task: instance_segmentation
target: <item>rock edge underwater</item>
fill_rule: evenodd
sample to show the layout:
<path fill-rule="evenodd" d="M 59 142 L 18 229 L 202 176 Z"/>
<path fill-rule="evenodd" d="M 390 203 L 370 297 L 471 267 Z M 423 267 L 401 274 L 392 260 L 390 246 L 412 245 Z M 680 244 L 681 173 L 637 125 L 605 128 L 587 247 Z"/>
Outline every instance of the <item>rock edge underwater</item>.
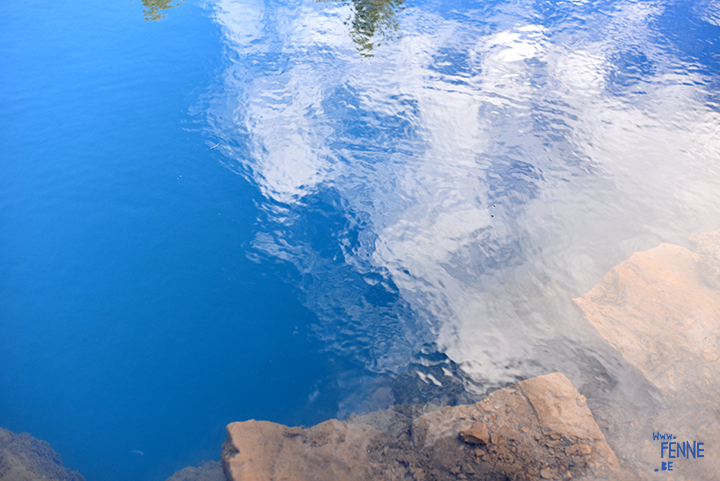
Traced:
<path fill-rule="evenodd" d="M 632 412 L 629 406 L 618 404 L 603 405 L 602 420 L 614 417 L 617 424 L 631 419 L 637 432 L 629 442 L 600 429 L 585 398 L 564 374 L 557 372 L 519 382 L 494 392 L 481 402 L 429 411 L 427 406 L 400 405 L 341 421 L 332 419 L 307 429 L 254 420 L 228 424 L 221 463 L 211 462 L 178 471 L 167 481 L 367 481 L 526 480 L 575 479 L 625 481 L 663 478 L 676 481 L 720 479 L 720 411 L 717 405 L 720 394 L 720 230 L 691 237 L 688 248 L 667 244 L 634 255 L 612 269 L 587 294 L 574 300 L 590 326 L 659 393 L 658 412 Z M 0 428 L 0 481 L 85 481 L 81 475 L 66 469 L 48 443 Z M 683 465 L 683 472 L 656 473 L 661 462 L 660 441 L 651 442 L 655 425 L 673 432 L 670 439 L 702 441 L 708 454 L 700 463 Z M 619 459 L 611 447 L 632 448 Z"/>
<path fill-rule="evenodd" d="M 497 391 L 476 404 L 448 407 L 424 414 L 409 422 L 396 422 L 393 432 L 379 430 L 363 422 L 363 416 L 352 422 L 330 420 L 305 430 L 263 421 L 232 422 L 227 428 L 228 436 L 221 458 L 228 481 L 326 481 L 456 480 L 555 479 L 576 478 L 590 473 L 600 479 L 632 479 L 622 471 L 615 455 L 586 405 L 585 399 L 562 373 L 553 373 L 524 381 Z"/>
<path fill-rule="evenodd" d="M 26 433 L 19 434 L 0 428 L 0 481 L 34 481 L 38 480 L 53 481 L 86 481 L 83 476 L 64 467 L 59 456 L 46 441 L 39 440 Z"/>
<path fill-rule="evenodd" d="M 404 413 L 402 406 L 345 421 L 330 420 L 308 429 L 294 428 L 269 422 L 251 420 L 227 425 L 228 438 L 223 446 L 222 463 L 228 481 L 384 480 L 437 481 L 462 479 L 475 480 L 521 480 L 570 479 L 619 480 L 652 479 L 662 455 L 650 441 L 651 427 L 661 424 L 690 439 L 700 434 L 709 446 L 720 447 L 720 413 L 716 405 L 720 395 L 720 230 L 691 237 L 688 248 L 667 244 L 634 255 L 612 269 L 588 293 L 574 301 L 591 327 L 660 393 L 664 414 L 644 413 L 633 424 L 648 436 L 634 436 L 635 445 L 622 466 L 590 412 L 586 400 L 563 374 L 558 372 L 523 381 L 495 392 L 474 405 L 454 406 L 415 416 Z M 679 479 L 720 479 L 717 459 L 671 474 Z M 708 420 L 686 426 L 673 420 L 671 405 L 679 403 L 689 416 L 695 410 Z M 617 412 L 625 407 L 618 405 L 609 407 Z M 385 419 L 378 429 L 377 418 Z"/>

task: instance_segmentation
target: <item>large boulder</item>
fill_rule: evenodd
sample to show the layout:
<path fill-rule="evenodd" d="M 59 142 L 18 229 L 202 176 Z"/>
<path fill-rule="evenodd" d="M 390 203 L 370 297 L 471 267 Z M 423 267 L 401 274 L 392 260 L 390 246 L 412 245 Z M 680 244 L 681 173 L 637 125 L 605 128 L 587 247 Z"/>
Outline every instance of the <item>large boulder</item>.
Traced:
<path fill-rule="evenodd" d="M 472 479 L 472 473 L 492 473 L 502 479 L 564 479 L 590 475 L 621 480 L 628 475 L 621 471 L 617 459 L 595 421 L 582 396 L 563 374 L 555 373 L 521 382 L 492 394 L 485 400 L 474 405 L 451 407 L 421 416 L 413 424 L 412 434 L 415 446 L 428 455 L 434 465 L 466 474 L 468 479 Z"/>
<path fill-rule="evenodd" d="M 655 398 L 661 401 L 654 409 L 648 411 L 638 429 L 626 433 L 628 438 L 644 432 L 644 437 L 624 445 L 626 458 L 644 479 L 652 479 L 656 469 L 662 470 L 661 440 L 649 437 L 654 432 L 672 433 L 675 442 L 702 442 L 711 450 L 720 443 L 720 413 L 717 402 L 720 397 L 720 230 L 691 237 L 688 248 L 667 244 L 633 255 L 604 276 L 592 290 L 575 301 L 598 332 L 651 382 L 663 394 Z M 712 450 L 704 457 L 678 460 L 674 470 L 681 479 L 720 479 L 720 463 Z"/>
<path fill-rule="evenodd" d="M 720 394 L 720 263 L 720 231 L 693 237 L 690 244 L 696 252 L 680 246 L 665 244 L 645 252 L 633 254 L 629 259 L 614 268 L 589 292 L 575 301 L 590 322 L 605 339 L 669 398 L 717 399 Z"/>
<path fill-rule="evenodd" d="M 563 374 L 555 373 L 522 382 L 496 392 L 480 403 L 446 408 L 423 414 L 413 420 L 394 413 L 360 417 L 351 423 L 331 420 L 308 429 L 293 428 L 269 422 L 249 421 L 229 424 L 227 428 L 228 437 L 223 449 L 222 460 L 228 481 L 276 481 L 336 480 L 359 481 L 408 480 L 417 481 L 470 479 L 479 480 L 531 480 L 576 478 L 586 476 L 620 480 L 627 478 L 588 409 L 584 398 Z M 379 428 L 371 426 L 378 418 L 393 419 L 393 424 Z"/>
<path fill-rule="evenodd" d="M 271 422 L 251 420 L 227 425 L 228 438 L 223 447 L 222 458 L 228 480 L 259 481 L 300 480 L 335 481 L 340 479 L 350 481 L 369 479 L 369 464 L 368 445 L 378 435 L 372 427 L 364 425 L 350 425 L 337 420 L 330 420 L 315 426 L 311 429 L 293 428 Z"/>

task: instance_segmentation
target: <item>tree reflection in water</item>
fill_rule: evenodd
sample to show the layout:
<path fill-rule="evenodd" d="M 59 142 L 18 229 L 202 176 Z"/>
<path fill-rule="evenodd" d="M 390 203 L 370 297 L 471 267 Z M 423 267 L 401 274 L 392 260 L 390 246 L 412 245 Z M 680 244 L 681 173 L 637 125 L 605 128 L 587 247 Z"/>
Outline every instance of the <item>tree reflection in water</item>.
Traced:
<path fill-rule="evenodd" d="M 330 3 L 334 1 L 339 1 L 351 7 L 353 12 L 352 17 L 347 21 L 351 26 L 350 35 L 360 54 L 364 57 L 373 57 L 373 48 L 381 45 L 383 41 L 387 42 L 399 39 L 399 23 L 397 15 L 404 7 L 405 0 L 317 0 L 323 3 Z"/>
<path fill-rule="evenodd" d="M 164 11 L 181 4 L 185 0 L 178 0 L 177 3 L 173 3 L 174 0 L 142 0 L 144 7 L 144 15 L 146 21 L 156 21 L 164 18 L 168 15 L 161 13 Z"/>

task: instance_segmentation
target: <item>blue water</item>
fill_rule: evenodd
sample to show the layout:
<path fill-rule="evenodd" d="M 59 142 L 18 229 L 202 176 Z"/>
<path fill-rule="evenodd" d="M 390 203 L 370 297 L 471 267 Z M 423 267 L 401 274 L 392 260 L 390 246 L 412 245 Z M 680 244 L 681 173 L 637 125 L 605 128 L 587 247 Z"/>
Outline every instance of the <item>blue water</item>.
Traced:
<path fill-rule="evenodd" d="M 179 468 L 218 457 L 227 422 L 255 418 L 296 425 L 403 402 L 463 402 L 518 379 L 560 368 L 576 382 L 596 383 L 597 373 L 586 368 L 598 347 L 581 326 L 570 300 L 589 290 L 606 271 L 634 252 L 720 227 L 720 8 L 713 1 L 441 2 L 387 2 L 384 19 L 371 38 L 357 21 L 363 2 L 190 1 L 166 10 L 163 20 L 146 21 L 142 2 L 46 2 L 6 0 L 0 4 L 0 412 L 0 426 L 49 441 L 67 466 L 91 480 L 164 480 Z"/>

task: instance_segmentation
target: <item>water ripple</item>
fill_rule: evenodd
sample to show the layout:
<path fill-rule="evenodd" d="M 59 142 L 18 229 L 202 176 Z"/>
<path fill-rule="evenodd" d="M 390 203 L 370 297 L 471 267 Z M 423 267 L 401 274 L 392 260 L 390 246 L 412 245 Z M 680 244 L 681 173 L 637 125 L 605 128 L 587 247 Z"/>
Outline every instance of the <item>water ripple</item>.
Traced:
<path fill-rule="evenodd" d="M 212 8 L 225 36 L 229 59 L 205 112 L 207 135 L 220 146 L 228 165 L 250 178 L 264 196 L 266 217 L 259 221 L 253 254 L 294 264 L 300 276 L 294 282 L 304 302 L 319 317 L 315 332 L 330 349 L 358 358 L 372 373 L 404 373 L 424 346 L 433 345 L 478 386 L 500 385 L 541 371 L 578 365 L 577 346 L 588 342 L 570 300 L 588 290 L 600 276 L 631 253 L 664 242 L 684 243 L 689 234 L 716 229 L 720 223 L 719 115 L 717 107 L 717 43 L 697 52 L 677 40 L 664 22 L 669 2 L 485 2 L 454 9 L 431 2 L 416 3 L 396 11 L 397 37 L 361 54 L 346 19 L 359 11 L 344 3 L 221 1 Z M 718 17 L 714 3 L 699 1 L 690 14 L 715 28 Z M 545 349 L 559 340 L 567 349 Z"/>

